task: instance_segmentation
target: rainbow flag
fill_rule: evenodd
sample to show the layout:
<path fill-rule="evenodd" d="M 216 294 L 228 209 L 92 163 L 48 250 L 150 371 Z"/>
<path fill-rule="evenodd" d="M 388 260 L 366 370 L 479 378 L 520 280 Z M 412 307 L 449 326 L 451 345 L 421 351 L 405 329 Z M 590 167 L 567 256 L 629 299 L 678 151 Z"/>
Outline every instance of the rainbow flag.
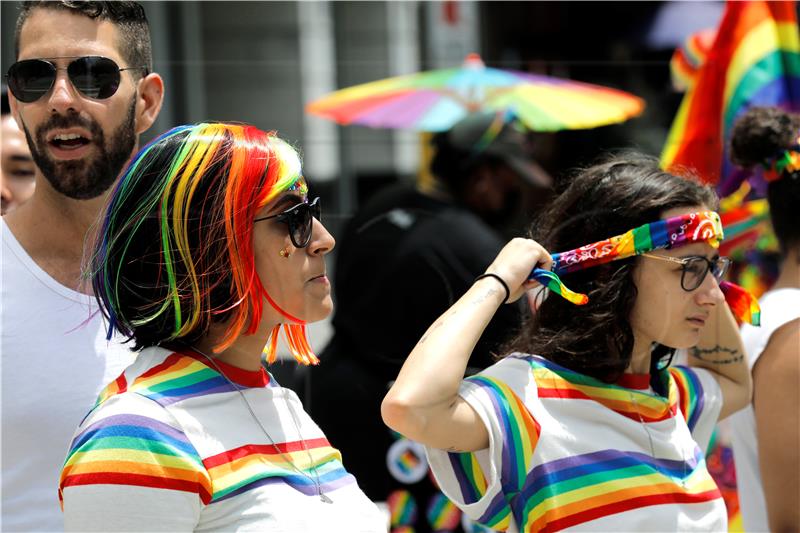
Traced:
<path fill-rule="evenodd" d="M 694 168 L 705 183 L 717 184 L 719 195 L 723 197 L 735 192 L 747 174 L 730 163 L 727 145 L 730 130 L 737 117 L 751 106 L 777 106 L 791 110 L 800 110 L 800 39 L 797 25 L 796 2 L 729 1 L 707 58 L 694 83 L 685 96 L 670 130 L 661 158 L 663 168 L 684 167 Z M 762 183 L 753 183 L 757 193 L 763 193 L 766 186 Z"/>
<path fill-rule="evenodd" d="M 670 68 L 673 87 L 677 91 L 684 92 L 694 85 L 698 74 L 705 62 L 709 51 L 716 37 L 716 29 L 706 29 L 697 32 L 688 37 L 683 45 L 675 50 L 670 62 Z"/>

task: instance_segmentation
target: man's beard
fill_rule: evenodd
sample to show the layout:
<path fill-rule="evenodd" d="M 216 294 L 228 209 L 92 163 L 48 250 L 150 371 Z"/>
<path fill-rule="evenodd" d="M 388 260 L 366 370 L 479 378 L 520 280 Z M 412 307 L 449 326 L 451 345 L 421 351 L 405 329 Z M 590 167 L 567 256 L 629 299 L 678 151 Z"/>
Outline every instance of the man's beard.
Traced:
<path fill-rule="evenodd" d="M 34 161 L 53 188 L 61 194 L 73 199 L 86 200 L 98 197 L 110 188 L 131 156 L 136 142 L 135 125 L 135 105 L 136 101 L 134 96 L 131 100 L 127 115 L 121 124 L 112 134 L 109 142 L 105 143 L 105 134 L 97 122 L 85 119 L 75 112 L 65 115 L 52 115 L 50 119 L 36 130 L 36 141 L 34 142 L 27 126 L 23 127 Z M 98 152 L 93 158 L 59 161 L 52 159 L 47 153 L 46 133 L 54 129 L 65 129 L 70 127 L 81 127 L 86 129 L 92 134 L 92 141 L 96 146 Z"/>

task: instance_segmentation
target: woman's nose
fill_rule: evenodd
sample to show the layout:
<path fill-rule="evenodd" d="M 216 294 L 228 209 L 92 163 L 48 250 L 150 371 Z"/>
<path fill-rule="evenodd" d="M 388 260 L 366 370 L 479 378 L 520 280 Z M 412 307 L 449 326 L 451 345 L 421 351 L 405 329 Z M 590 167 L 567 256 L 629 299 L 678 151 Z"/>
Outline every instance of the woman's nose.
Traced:
<path fill-rule="evenodd" d="M 335 239 L 327 230 L 323 224 L 318 220 L 313 218 L 312 237 L 307 248 L 309 254 L 316 255 L 324 255 L 332 251 L 335 246 Z"/>

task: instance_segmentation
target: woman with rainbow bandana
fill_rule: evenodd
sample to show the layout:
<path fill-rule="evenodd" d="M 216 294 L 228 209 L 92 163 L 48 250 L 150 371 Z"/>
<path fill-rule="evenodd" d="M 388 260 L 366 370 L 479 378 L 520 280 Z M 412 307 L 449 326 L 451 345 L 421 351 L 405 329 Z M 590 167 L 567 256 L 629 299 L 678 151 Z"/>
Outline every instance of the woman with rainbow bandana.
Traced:
<path fill-rule="evenodd" d="M 387 425 L 426 446 L 433 471 L 444 492 L 472 519 L 494 530 L 521 531 L 722 531 L 728 523 L 723 500 L 704 463 L 704 452 L 716 421 L 744 407 L 750 401 L 751 384 L 733 311 L 741 318 L 758 323 L 758 308 L 744 291 L 721 280 L 729 263 L 716 252 L 723 233 L 712 189 L 661 171 L 654 160 L 638 156 L 613 158 L 579 173 L 533 228 L 535 239 L 513 239 L 466 294 L 431 326 L 411 353 L 381 408 Z M 467 359 L 482 329 L 501 304 L 514 301 L 539 284 L 550 292 L 496 364 L 471 378 L 462 379 Z M 674 349 L 689 349 L 689 366 L 668 368 Z M 550 255 L 548 249 L 568 251 Z"/>
<path fill-rule="evenodd" d="M 75 433 L 62 470 L 59 492 L 67 531 L 202 531 L 385 532 L 386 521 L 343 467 L 341 457 L 303 409 L 294 391 L 280 387 L 262 365 L 262 351 L 272 363 L 281 329 L 292 354 L 303 364 L 318 363 L 306 340 L 305 324 L 325 318 L 333 310 L 324 258 L 335 242 L 320 222 L 319 199 L 309 200 L 298 153 L 276 135 L 245 124 L 203 123 L 173 128 L 142 149 L 131 161 L 110 198 L 103 215 L 89 265 L 94 292 L 109 323 L 109 336 L 114 329 L 127 337 L 138 354 L 136 361 L 104 390 Z"/>

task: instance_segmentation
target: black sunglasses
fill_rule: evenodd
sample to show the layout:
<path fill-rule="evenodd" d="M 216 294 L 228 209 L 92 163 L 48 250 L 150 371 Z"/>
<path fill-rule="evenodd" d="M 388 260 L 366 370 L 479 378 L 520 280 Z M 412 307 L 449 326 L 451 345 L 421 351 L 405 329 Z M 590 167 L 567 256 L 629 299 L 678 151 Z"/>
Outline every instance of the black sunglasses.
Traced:
<path fill-rule="evenodd" d="M 106 99 L 115 94 L 120 85 L 122 71 L 142 69 L 147 70 L 145 66 L 121 68 L 111 59 L 99 56 L 76 57 L 66 68 L 68 77 L 73 86 L 84 96 L 94 99 Z M 65 70 L 44 59 L 27 59 L 15 63 L 11 65 L 6 76 L 9 90 L 17 100 L 26 103 L 35 102 L 50 91 L 54 84 L 58 70 Z"/>
<path fill-rule="evenodd" d="M 255 219 L 254 222 L 276 218 L 279 221 L 288 224 L 290 238 L 294 246 L 298 248 L 304 248 L 309 244 L 312 234 L 313 221 L 312 217 L 321 222 L 321 207 L 319 197 L 315 197 L 311 202 L 298 204 L 278 214 Z"/>
<path fill-rule="evenodd" d="M 719 257 L 713 260 L 710 260 L 702 256 L 694 256 L 682 259 L 673 257 L 656 255 L 647 253 L 644 253 L 640 256 L 663 260 L 682 265 L 681 282 L 682 289 L 688 292 L 694 291 L 701 285 L 709 271 L 719 283 L 731 265 L 731 260 L 726 257 Z"/>

